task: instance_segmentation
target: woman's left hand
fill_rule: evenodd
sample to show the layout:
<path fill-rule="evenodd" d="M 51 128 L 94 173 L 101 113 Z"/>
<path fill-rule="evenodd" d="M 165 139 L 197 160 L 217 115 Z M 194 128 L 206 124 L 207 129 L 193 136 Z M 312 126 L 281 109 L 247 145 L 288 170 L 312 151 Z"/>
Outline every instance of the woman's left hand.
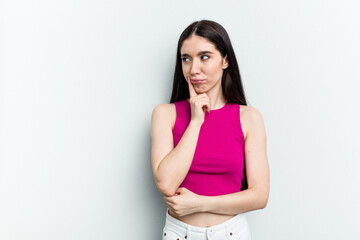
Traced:
<path fill-rule="evenodd" d="M 189 190 L 186 188 L 182 187 L 177 189 L 175 195 L 168 197 L 164 196 L 164 199 L 166 204 L 171 212 L 179 217 L 198 212 L 201 212 L 202 200 L 202 196 L 194 193 Z"/>

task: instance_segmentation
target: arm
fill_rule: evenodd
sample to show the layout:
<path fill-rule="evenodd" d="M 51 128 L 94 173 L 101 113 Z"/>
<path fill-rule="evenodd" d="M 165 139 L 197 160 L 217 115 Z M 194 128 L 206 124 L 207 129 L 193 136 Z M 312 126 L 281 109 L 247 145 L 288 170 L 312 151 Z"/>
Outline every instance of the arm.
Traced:
<path fill-rule="evenodd" d="M 244 145 L 244 151 L 246 164 L 246 172 L 248 184 L 248 189 L 240 192 L 217 196 L 200 196 L 202 212 L 208 212 L 231 215 L 250 211 L 258 209 L 263 209 L 267 204 L 269 194 L 270 182 L 269 169 L 266 151 L 266 137 L 263 119 L 259 111 L 252 107 L 247 106 L 243 110 L 241 117 L 242 120 L 248 128 Z"/>
<path fill-rule="evenodd" d="M 169 104 L 160 104 L 153 109 L 151 125 L 152 147 L 151 157 L 153 174 L 157 187 L 161 193 L 166 196 L 170 196 L 174 195 L 176 190 L 185 178 L 191 165 L 195 151 L 201 126 L 201 124 L 195 121 L 191 121 L 176 147 L 173 146 L 172 123 L 174 120 L 174 107 Z"/>

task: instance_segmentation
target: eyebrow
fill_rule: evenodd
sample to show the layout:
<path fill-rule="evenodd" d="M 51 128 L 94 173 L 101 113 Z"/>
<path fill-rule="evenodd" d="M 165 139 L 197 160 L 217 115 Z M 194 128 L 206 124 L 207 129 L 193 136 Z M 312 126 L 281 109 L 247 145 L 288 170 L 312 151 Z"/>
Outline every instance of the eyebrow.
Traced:
<path fill-rule="evenodd" d="M 213 52 L 209 51 L 202 51 L 197 54 L 199 57 L 199 55 L 208 54 L 213 54 Z M 189 57 L 190 55 L 186 53 L 182 54 L 181 53 L 181 57 Z"/>

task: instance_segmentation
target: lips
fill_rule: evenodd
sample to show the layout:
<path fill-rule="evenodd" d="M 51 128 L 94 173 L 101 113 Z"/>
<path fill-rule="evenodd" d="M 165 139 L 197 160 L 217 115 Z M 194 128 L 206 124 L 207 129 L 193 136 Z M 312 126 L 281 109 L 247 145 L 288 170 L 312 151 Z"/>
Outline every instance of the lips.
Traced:
<path fill-rule="evenodd" d="M 200 84 L 204 82 L 204 80 L 200 79 L 190 79 L 190 81 L 194 84 Z"/>

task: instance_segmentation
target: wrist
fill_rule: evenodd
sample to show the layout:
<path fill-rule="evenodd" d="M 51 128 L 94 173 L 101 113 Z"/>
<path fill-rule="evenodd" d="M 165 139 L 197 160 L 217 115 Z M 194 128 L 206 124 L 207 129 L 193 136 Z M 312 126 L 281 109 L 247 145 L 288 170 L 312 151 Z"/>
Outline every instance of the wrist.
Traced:
<path fill-rule="evenodd" d="M 211 201 L 211 196 L 206 196 L 200 195 L 200 205 L 199 203 L 200 208 L 200 212 L 209 212 L 211 208 L 210 209 Z"/>
<path fill-rule="evenodd" d="M 197 128 L 201 128 L 201 127 L 203 123 L 204 122 L 201 122 L 197 120 L 191 120 L 189 124 L 189 126 Z"/>

